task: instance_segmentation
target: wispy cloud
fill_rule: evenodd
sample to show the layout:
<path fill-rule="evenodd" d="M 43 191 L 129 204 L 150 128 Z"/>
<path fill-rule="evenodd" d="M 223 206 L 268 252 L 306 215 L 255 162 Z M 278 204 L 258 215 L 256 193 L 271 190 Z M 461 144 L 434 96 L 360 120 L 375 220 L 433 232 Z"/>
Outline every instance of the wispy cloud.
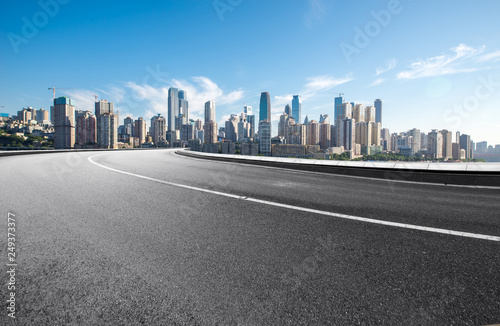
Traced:
<path fill-rule="evenodd" d="M 309 0 L 308 2 L 309 8 L 307 12 L 305 13 L 304 18 L 304 23 L 308 28 L 312 28 L 313 24 L 314 23 L 322 20 L 322 19 L 326 13 L 325 5 L 323 0 Z"/>
<path fill-rule="evenodd" d="M 410 64 L 410 69 L 397 74 L 397 79 L 415 79 L 425 77 L 432 77 L 452 74 L 476 71 L 485 68 L 474 64 L 478 62 L 489 62 L 498 60 L 500 57 L 499 51 L 483 54 L 485 50 L 484 46 L 480 48 L 476 49 L 460 43 L 457 47 L 450 49 L 452 53 L 431 57 L 424 60 L 418 60 Z"/>
<path fill-rule="evenodd" d="M 377 76 L 389 71 L 395 68 L 396 66 L 396 60 L 394 59 L 392 59 L 388 61 L 385 67 L 380 67 L 376 68 L 376 74 Z"/>
<path fill-rule="evenodd" d="M 499 50 L 497 51 L 496 51 L 488 53 L 478 56 L 476 61 L 479 62 L 495 62 L 500 61 L 500 50 Z"/>
<path fill-rule="evenodd" d="M 337 86 L 341 85 L 353 80 L 351 73 L 347 75 L 339 78 L 327 75 L 317 76 L 307 78 L 307 83 L 303 86 L 301 91 L 295 94 L 300 95 L 302 102 L 306 101 Z M 293 96 L 292 94 L 284 94 L 284 95 L 273 96 L 272 109 L 272 113 L 281 114 L 283 111 L 285 105 L 291 103 Z"/>
<path fill-rule="evenodd" d="M 386 80 L 382 78 L 379 78 L 375 80 L 368 86 L 371 87 L 376 86 L 381 84 Z"/>

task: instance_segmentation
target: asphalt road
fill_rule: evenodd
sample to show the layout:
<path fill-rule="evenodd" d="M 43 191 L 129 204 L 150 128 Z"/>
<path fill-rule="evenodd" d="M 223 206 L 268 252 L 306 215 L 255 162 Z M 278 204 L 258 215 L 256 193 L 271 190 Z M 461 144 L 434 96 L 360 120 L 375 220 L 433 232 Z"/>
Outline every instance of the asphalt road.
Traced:
<path fill-rule="evenodd" d="M 474 238 L 353 220 L 321 213 L 326 212 L 487 236 L 500 237 L 500 190 L 400 183 L 194 159 L 180 156 L 169 150 L 45 154 L 0 157 L 2 224 L 2 263 L 7 261 L 7 213 L 15 214 L 17 264 L 16 269 L 16 319 L 9 318 L 5 308 L 0 318 L 1 325 L 378 325 L 484 325 L 500 323 L 500 242 L 485 238 Z M 5 262 L 1 295 L 4 302 L 9 298 L 7 266 Z"/>

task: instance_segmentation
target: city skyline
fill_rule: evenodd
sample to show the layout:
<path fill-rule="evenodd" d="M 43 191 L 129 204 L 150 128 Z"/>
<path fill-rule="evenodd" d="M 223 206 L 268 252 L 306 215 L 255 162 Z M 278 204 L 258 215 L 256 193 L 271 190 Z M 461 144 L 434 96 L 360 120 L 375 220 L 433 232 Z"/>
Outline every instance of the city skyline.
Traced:
<path fill-rule="evenodd" d="M 172 2 L 142 5 L 126 0 L 118 11 L 109 4 L 99 4 L 99 10 L 106 14 L 106 19 L 89 20 L 90 12 L 96 4 L 59 1 L 57 7 L 47 8 L 38 4 L 9 4 L 9 8 L 1 13 L 4 36 L 0 42 L 2 46 L 3 75 L 0 93 L 0 112 L 13 114 L 25 107 L 49 109 L 52 99 L 51 87 L 56 88 L 56 96 L 69 96 L 79 110 L 92 110 L 95 95 L 113 102 L 121 117 L 144 118 L 147 124 L 157 113 L 167 117 L 167 95 L 170 87 L 188 91 L 190 117 L 203 119 L 205 101 L 213 100 L 217 106 L 216 124 L 222 125 L 233 113 L 240 112 L 243 105 L 259 108 L 259 93 L 270 92 L 272 129 L 275 135 L 279 116 L 287 104 L 292 104 L 292 94 L 301 95 L 302 116 L 317 117 L 321 114 L 333 115 L 333 100 L 336 93 L 342 93 L 351 102 L 373 105 L 373 100 L 379 98 L 384 101 L 383 113 L 384 125 L 392 131 L 446 129 L 473 135 L 475 142 L 500 143 L 499 125 L 500 83 L 500 41 L 490 38 L 490 31 L 498 29 L 499 23 L 495 16 L 500 4 L 488 0 L 479 7 L 473 4 L 446 1 L 441 3 L 400 1 L 337 5 L 324 1 L 307 1 L 291 4 L 242 1 L 226 10 L 216 9 L 212 1 L 176 3 Z M 52 50 L 66 38 L 75 49 L 70 56 Z M 200 55 L 199 48 L 217 47 L 214 53 Z M 352 18 L 341 23 L 336 18 L 339 12 Z M 412 28 L 422 20 L 428 22 L 416 32 Z M 250 16 L 257 22 L 250 30 L 246 22 Z M 182 50 L 171 51 L 172 45 L 182 43 Z M 96 44 L 108 44 L 97 52 L 93 52 Z M 131 16 L 131 22 L 123 20 L 124 16 Z M 185 17 L 190 17 L 188 27 L 185 23 Z M 284 24 L 292 18 L 293 24 Z"/>

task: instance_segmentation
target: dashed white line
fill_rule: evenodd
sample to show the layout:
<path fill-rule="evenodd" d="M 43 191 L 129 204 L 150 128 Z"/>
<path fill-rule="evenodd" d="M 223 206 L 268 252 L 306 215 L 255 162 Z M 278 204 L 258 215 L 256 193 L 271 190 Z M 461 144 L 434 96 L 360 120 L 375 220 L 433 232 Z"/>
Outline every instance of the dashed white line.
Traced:
<path fill-rule="evenodd" d="M 369 223 L 396 227 L 443 234 L 500 242 L 500 237 L 496 236 L 479 234 L 445 229 L 422 226 L 380 220 L 330 212 L 285 204 L 264 200 L 221 192 L 170 182 L 149 177 L 112 168 L 98 163 L 93 160 L 94 157 L 106 154 L 104 153 L 88 157 L 88 161 L 93 164 L 102 168 L 119 173 L 159 183 L 181 188 L 193 190 L 236 199 L 293 210 L 307 212 L 322 215 L 346 219 Z"/>

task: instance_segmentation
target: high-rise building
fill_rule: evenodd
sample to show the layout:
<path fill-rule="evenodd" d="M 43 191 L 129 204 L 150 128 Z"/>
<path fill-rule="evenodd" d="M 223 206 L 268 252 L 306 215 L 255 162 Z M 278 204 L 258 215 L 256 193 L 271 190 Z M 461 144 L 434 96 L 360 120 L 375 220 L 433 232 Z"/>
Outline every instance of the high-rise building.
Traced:
<path fill-rule="evenodd" d="M 338 120 L 340 110 L 341 110 L 341 106 L 344 102 L 344 98 L 342 96 L 336 97 L 335 96 L 334 103 L 334 120 L 336 124 L 337 118 Z M 342 120 L 340 117 L 339 119 Z M 339 123 L 340 125 L 340 120 Z"/>
<path fill-rule="evenodd" d="M 460 143 L 460 149 L 466 150 L 465 151 L 465 157 L 466 159 L 470 159 L 473 158 L 472 142 L 470 136 L 466 134 L 461 134 L 459 139 L 460 139 L 459 145 Z"/>
<path fill-rule="evenodd" d="M 238 140 L 238 119 L 236 115 L 232 113 L 229 119 L 229 120 L 225 122 L 225 139 L 233 142 L 237 142 Z"/>
<path fill-rule="evenodd" d="M 97 102 L 95 102 L 95 115 L 97 116 L 103 114 L 114 114 L 114 106 L 113 102 L 109 102 L 106 100 L 101 100 Z"/>
<path fill-rule="evenodd" d="M 335 145 L 336 147 L 340 147 L 343 140 L 341 134 L 341 121 L 347 118 L 351 119 L 352 117 L 352 107 L 351 103 L 342 103 L 337 109 L 336 115 L 335 118 L 335 129 L 336 135 L 335 137 L 336 141 Z"/>
<path fill-rule="evenodd" d="M 207 101 L 205 104 L 205 119 L 205 123 L 209 121 L 214 121 L 216 120 L 215 113 L 215 102 L 213 101 Z"/>
<path fill-rule="evenodd" d="M 453 158 L 452 143 L 452 132 L 447 130 L 441 130 L 440 132 L 442 135 L 442 157 L 446 160 L 451 159 Z"/>
<path fill-rule="evenodd" d="M 176 117 L 178 116 L 179 112 L 179 91 L 177 88 L 173 88 L 171 87 L 168 91 L 168 102 L 167 123 L 167 129 L 169 132 L 174 131 L 176 130 L 175 126 L 176 122 Z"/>
<path fill-rule="evenodd" d="M 374 106 L 376 111 L 375 116 L 375 122 L 382 123 L 382 102 L 380 99 L 376 99 L 374 102 Z"/>
<path fill-rule="evenodd" d="M 290 105 L 288 103 L 285 107 L 284 112 L 286 115 L 291 116 L 292 116 L 292 110 Z"/>
<path fill-rule="evenodd" d="M 307 145 L 319 145 L 320 141 L 320 124 L 315 120 L 311 120 L 307 126 L 306 125 L 307 131 Z"/>
<path fill-rule="evenodd" d="M 176 130 L 180 130 L 182 125 L 187 124 L 189 120 L 189 110 L 187 96 L 187 92 L 184 90 L 180 90 L 178 91 L 179 103 L 179 112 L 177 115 L 176 119 L 177 125 Z"/>
<path fill-rule="evenodd" d="M 443 150 L 443 139 L 442 134 L 435 129 L 434 129 L 429 133 L 428 134 L 428 139 L 427 150 L 429 155 L 433 158 L 437 159 L 442 158 Z"/>
<path fill-rule="evenodd" d="M 89 111 L 85 111 L 77 116 L 76 119 L 76 124 L 75 145 L 79 145 L 79 147 L 89 146 L 91 145 L 95 145 L 97 140 L 97 121 L 96 116 Z"/>
<path fill-rule="evenodd" d="M 216 123 L 212 120 L 205 122 L 204 127 L 204 142 L 205 142 L 210 144 L 217 143 L 217 123 Z"/>
<path fill-rule="evenodd" d="M 343 146 L 345 150 L 354 150 L 355 144 L 355 126 L 356 124 L 354 119 L 351 119 L 347 118 L 342 120 L 340 125 L 342 142 L 341 142 L 340 146 Z"/>
<path fill-rule="evenodd" d="M 364 105 L 362 104 L 357 104 L 353 107 L 352 118 L 357 122 L 365 122 L 365 112 L 366 110 Z"/>
<path fill-rule="evenodd" d="M 331 126 L 329 122 L 325 121 L 323 121 L 320 125 L 320 148 L 323 150 L 327 149 L 332 146 L 331 145 Z"/>
<path fill-rule="evenodd" d="M 295 121 L 299 123 L 301 120 L 301 99 L 299 95 L 293 95 L 292 102 L 292 112 L 291 116 L 295 119 Z"/>
<path fill-rule="evenodd" d="M 386 151 L 390 151 L 391 149 L 391 137 L 390 132 L 388 128 L 382 128 L 381 133 L 381 145 L 383 150 Z"/>
<path fill-rule="evenodd" d="M 97 143 L 98 147 L 103 148 L 117 148 L 118 138 L 118 115 L 114 115 L 114 106 L 113 102 L 109 102 L 106 100 L 101 100 L 96 102 L 95 103 L 95 112 L 97 124 Z"/>
<path fill-rule="evenodd" d="M 375 122 L 376 118 L 375 113 L 375 107 L 371 106 L 367 106 L 365 110 L 365 121 L 368 122 Z"/>
<path fill-rule="evenodd" d="M 364 146 L 371 146 L 372 138 L 372 128 L 370 128 L 370 123 L 366 122 L 358 122 L 360 123 L 356 123 L 355 134 L 355 143 L 360 144 Z"/>
<path fill-rule="evenodd" d="M 242 112 L 240 115 L 238 125 L 237 127 L 238 133 L 237 137 L 238 141 L 245 141 L 243 140 L 248 139 L 251 137 L 250 132 L 250 125 L 248 122 L 246 113 Z"/>
<path fill-rule="evenodd" d="M 244 105 L 244 113 L 246 113 L 247 119 L 247 121 L 249 125 L 249 137 L 253 139 L 255 134 L 255 115 L 253 115 L 252 108 L 251 106 Z"/>
<path fill-rule="evenodd" d="M 413 129 L 408 131 L 409 135 L 412 136 L 411 153 L 413 155 L 417 153 L 421 150 L 421 134 L 420 129 L 415 128 Z"/>
<path fill-rule="evenodd" d="M 74 148 L 75 140 L 75 108 L 71 99 L 67 97 L 59 97 L 54 100 L 54 135 L 55 149 L 69 149 Z"/>
<path fill-rule="evenodd" d="M 134 137 L 134 120 L 130 117 L 126 117 L 124 120 L 124 131 L 123 133 L 129 137 Z"/>
<path fill-rule="evenodd" d="M 266 120 L 272 121 L 271 120 L 271 103 L 270 96 L 268 92 L 263 92 L 261 93 L 260 102 L 259 121 Z"/>
<path fill-rule="evenodd" d="M 180 140 L 188 145 L 190 140 L 195 138 L 195 128 L 194 124 L 183 124 L 180 131 Z"/>
<path fill-rule="evenodd" d="M 35 111 L 36 113 L 36 120 L 38 124 L 48 124 L 49 122 L 49 115 L 48 111 L 42 108 L 40 109 Z"/>
<path fill-rule="evenodd" d="M 111 113 L 104 113 L 97 115 L 97 144 L 99 148 L 114 149 L 118 147 L 118 117 Z"/>
<path fill-rule="evenodd" d="M 486 153 L 488 149 L 487 141 L 484 141 L 476 143 L 476 153 Z"/>
<path fill-rule="evenodd" d="M 281 115 L 278 123 L 278 136 L 283 137 L 285 137 L 287 124 L 287 121 L 289 117 L 289 116 L 286 112 Z"/>
<path fill-rule="evenodd" d="M 139 117 L 134 123 L 134 137 L 136 140 L 136 145 L 139 146 L 146 142 L 146 136 L 147 132 L 146 128 L 146 124 L 145 120 L 141 117 Z"/>
<path fill-rule="evenodd" d="M 153 143 L 157 146 L 160 146 L 165 144 L 166 140 L 166 119 L 160 114 L 156 115 L 158 116 L 153 116 L 151 119 L 150 134 L 152 138 Z"/>
<path fill-rule="evenodd" d="M 259 121 L 259 147 L 260 153 L 264 155 L 269 156 L 271 155 L 271 121 L 267 119 Z"/>
<path fill-rule="evenodd" d="M 369 122 L 371 131 L 371 141 L 370 146 L 380 146 L 381 136 L 381 124 L 376 122 Z"/>

